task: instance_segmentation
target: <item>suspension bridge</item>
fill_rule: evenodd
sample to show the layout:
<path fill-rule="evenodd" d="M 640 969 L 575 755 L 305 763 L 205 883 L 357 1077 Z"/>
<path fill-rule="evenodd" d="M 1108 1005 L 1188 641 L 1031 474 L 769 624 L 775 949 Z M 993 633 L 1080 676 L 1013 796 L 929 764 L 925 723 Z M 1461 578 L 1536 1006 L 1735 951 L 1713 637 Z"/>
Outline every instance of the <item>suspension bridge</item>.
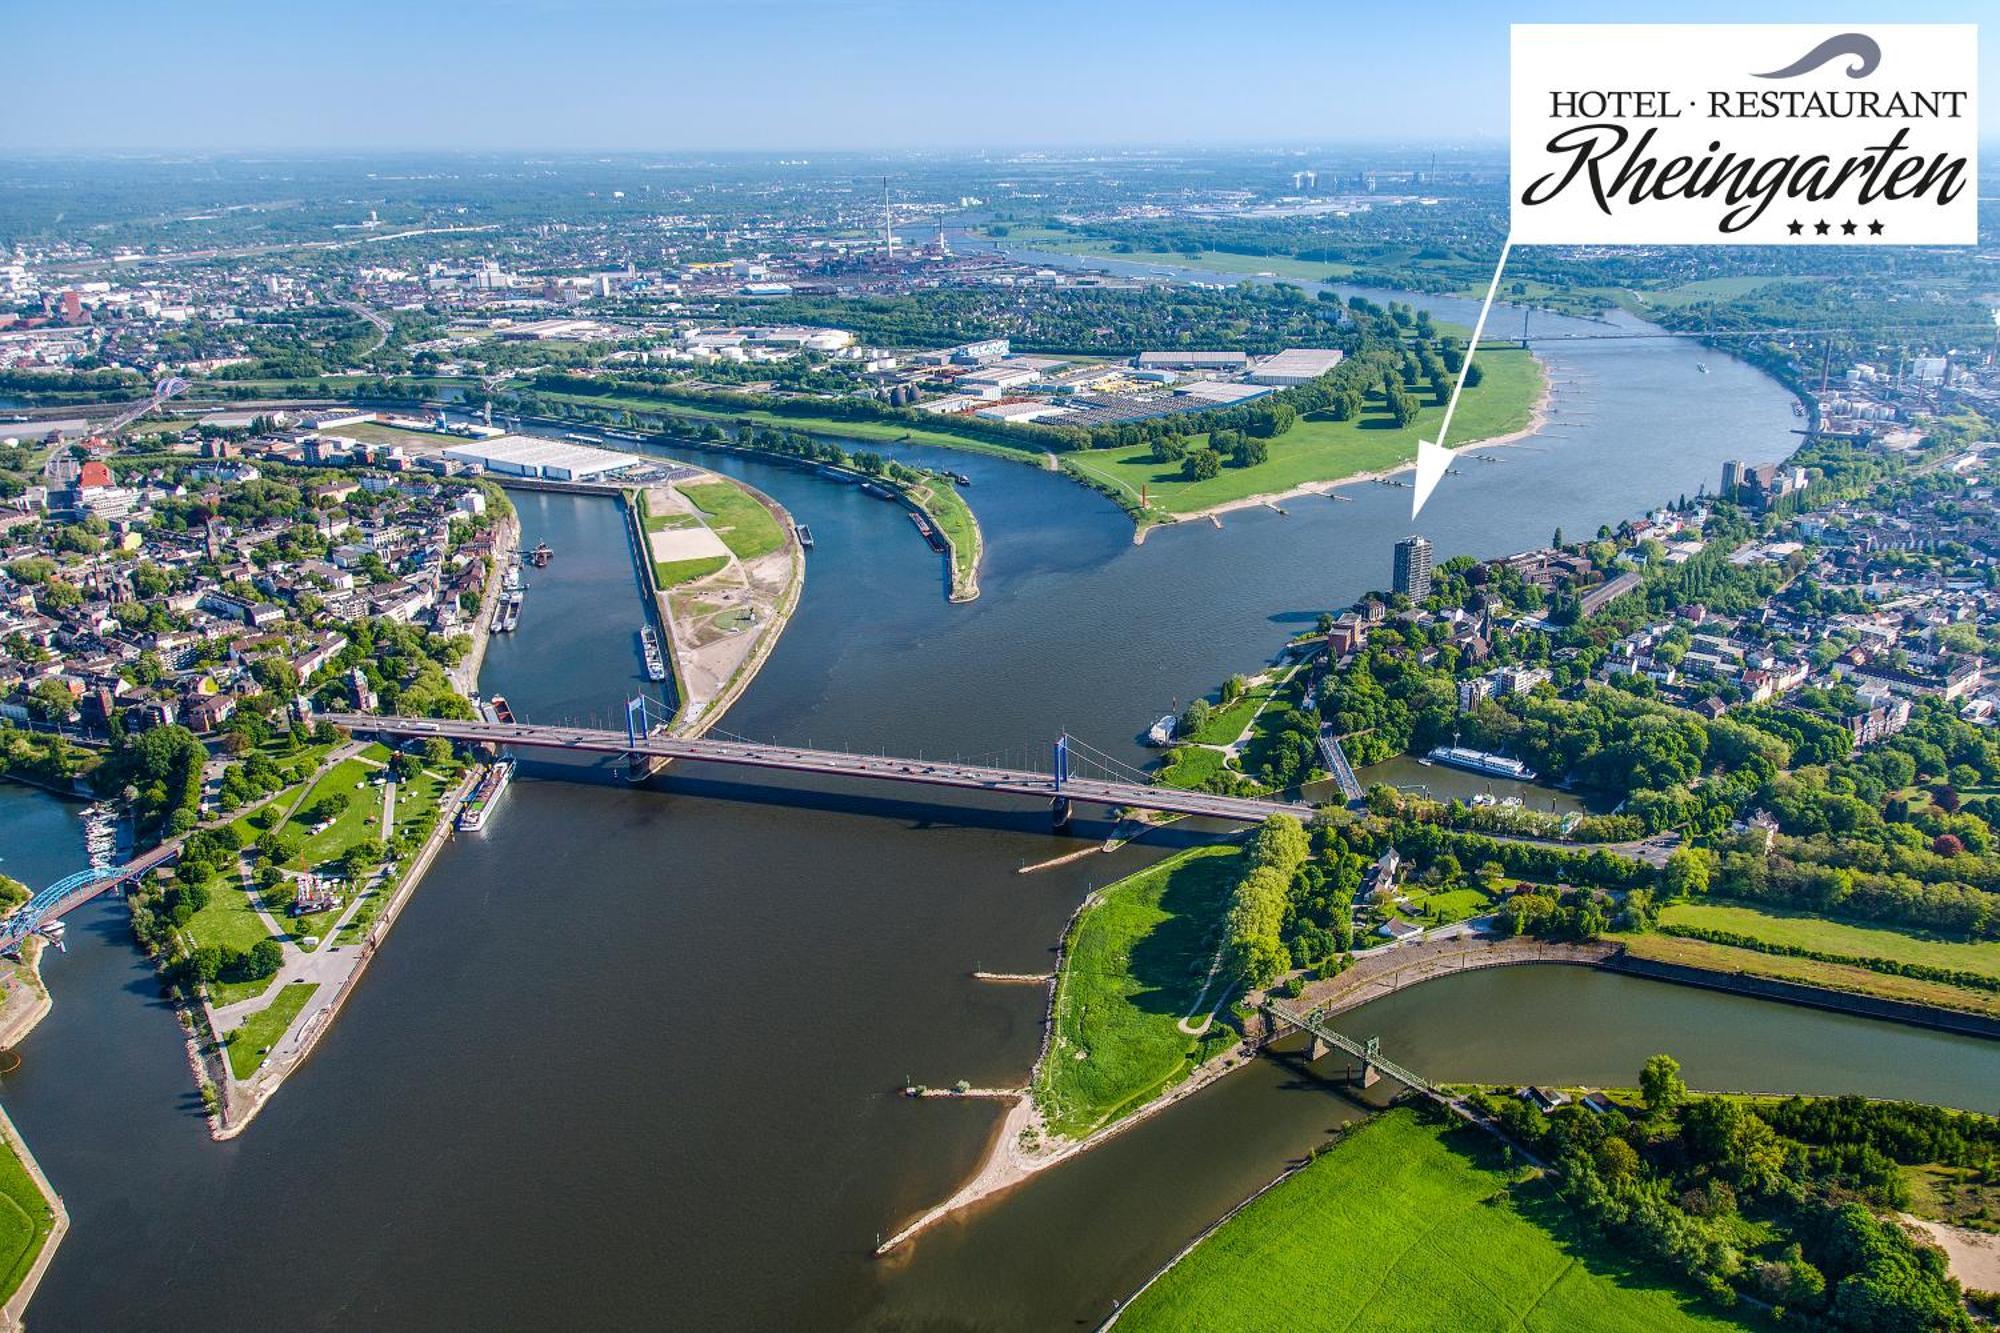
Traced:
<path fill-rule="evenodd" d="M 1037 798 L 1048 801 L 1056 827 L 1068 825 L 1074 804 L 1150 810 L 1251 824 L 1280 813 L 1309 818 L 1311 806 L 1280 800 L 1224 796 L 1152 785 L 1144 773 L 1064 732 L 1051 743 L 1049 770 L 952 759 L 911 758 L 754 741 L 718 731 L 699 737 L 664 735 L 657 707 L 642 694 L 627 703 L 625 729 L 340 713 L 319 714 L 322 719 L 353 733 L 412 738 L 436 737 L 472 745 L 597 753 L 624 757 L 638 776 L 646 776 L 662 761 L 683 760 L 793 772 L 832 778 L 855 778 Z"/>

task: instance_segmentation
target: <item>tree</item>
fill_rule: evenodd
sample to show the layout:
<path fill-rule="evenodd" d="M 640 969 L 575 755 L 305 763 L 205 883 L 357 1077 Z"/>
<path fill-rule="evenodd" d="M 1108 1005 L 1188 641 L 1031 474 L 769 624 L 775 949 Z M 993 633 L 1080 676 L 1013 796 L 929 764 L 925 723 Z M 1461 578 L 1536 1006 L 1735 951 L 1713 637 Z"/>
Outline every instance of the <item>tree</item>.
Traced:
<path fill-rule="evenodd" d="M 1669 855 L 1662 873 L 1662 888 L 1669 898 L 1685 898 L 1705 895 L 1709 889 L 1711 874 L 1708 856 L 1698 848 L 1682 846 Z"/>
<path fill-rule="evenodd" d="M 1247 437 L 1234 444 L 1231 453 L 1231 462 L 1239 468 L 1253 466 L 1267 462 L 1269 455 L 1269 446 L 1264 439 Z"/>
<path fill-rule="evenodd" d="M 1220 474 L 1222 463 L 1220 455 L 1214 449 L 1202 448 L 1191 451 L 1182 461 L 1181 475 L 1184 480 L 1199 481 L 1212 479 Z"/>
<path fill-rule="evenodd" d="M 432 737 L 423 741 L 422 750 L 424 762 L 428 765 L 439 767 L 449 764 L 452 758 L 452 746 L 450 741 L 440 737 Z"/>
<path fill-rule="evenodd" d="M 1640 1074 L 1641 1093 L 1649 1111 L 1655 1114 L 1662 1114 L 1673 1109 L 1686 1097 L 1686 1086 L 1677 1061 L 1667 1054 L 1656 1054 L 1645 1061 Z"/>
<path fill-rule="evenodd" d="M 1178 435 L 1164 435 L 1155 437 L 1151 444 L 1151 458 L 1158 463 L 1178 461 L 1184 458 L 1188 452 L 1186 438 Z"/>

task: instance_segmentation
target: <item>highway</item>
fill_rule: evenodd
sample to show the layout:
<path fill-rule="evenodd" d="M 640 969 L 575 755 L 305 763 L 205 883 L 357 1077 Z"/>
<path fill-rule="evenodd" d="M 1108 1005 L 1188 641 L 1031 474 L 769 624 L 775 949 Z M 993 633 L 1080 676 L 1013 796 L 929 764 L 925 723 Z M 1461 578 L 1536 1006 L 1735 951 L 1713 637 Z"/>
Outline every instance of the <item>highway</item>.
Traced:
<path fill-rule="evenodd" d="M 633 742 L 622 731 L 533 724 L 327 713 L 318 717 L 351 732 L 413 737 L 435 736 L 468 743 L 614 754 L 636 754 L 847 778 L 867 778 L 900 783 L 1017 795 L 1051 801 L 1060 796 L 1082 804 L 1151 810 L 1253 824 L 1280 812 L 1310 818 L 1312 807 L 1280 801 L 1222 796 L 1133 783 L 1070 776 L 1059 785 L 1050 775 L 1034 771 L 716 739 L 654 736 Z"/>

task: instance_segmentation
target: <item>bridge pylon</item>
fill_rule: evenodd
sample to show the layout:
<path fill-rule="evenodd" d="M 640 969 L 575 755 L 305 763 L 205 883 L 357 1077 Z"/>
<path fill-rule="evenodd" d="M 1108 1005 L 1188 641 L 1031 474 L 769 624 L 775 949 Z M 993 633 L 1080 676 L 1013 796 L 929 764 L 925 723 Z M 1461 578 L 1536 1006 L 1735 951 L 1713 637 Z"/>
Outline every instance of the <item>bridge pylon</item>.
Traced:
<path fill-rule="evenodd" d="M 637 744 L 651 735 L 655 727 L 665 725 L 665 721 L 652 718 L 648 697 L 642 691 L 626 702 L 626 727 L 629 741 L 635 748 L 626 753 L 624 761 L 626 780 L 632 783 L 641 783 L 655 776 L 665 768 L 669 761 L 666 757 L 642 753 L 637 750 Z"/>

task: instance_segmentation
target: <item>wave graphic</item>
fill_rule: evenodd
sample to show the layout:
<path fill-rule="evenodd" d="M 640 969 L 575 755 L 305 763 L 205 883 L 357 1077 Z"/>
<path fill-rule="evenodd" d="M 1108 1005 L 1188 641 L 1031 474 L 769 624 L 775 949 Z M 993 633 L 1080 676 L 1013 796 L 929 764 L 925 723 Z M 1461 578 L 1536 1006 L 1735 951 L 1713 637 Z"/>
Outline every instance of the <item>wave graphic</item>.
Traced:
<path fill-rule="evenodd" d="M 1845 72 L 1849 78 L 1864 78 L 1878 67 L 1881 57 L 1879 43 L 1864 33 L 1850 32 L 1836 35 L 1821 42 L 1793 63 L 1777 70 L 1752 75 L 1764 79 L 1788 79 L 1813 71 L 1838 58 L 1851 57 L 1856 63 L 1848 66 Z"/>

